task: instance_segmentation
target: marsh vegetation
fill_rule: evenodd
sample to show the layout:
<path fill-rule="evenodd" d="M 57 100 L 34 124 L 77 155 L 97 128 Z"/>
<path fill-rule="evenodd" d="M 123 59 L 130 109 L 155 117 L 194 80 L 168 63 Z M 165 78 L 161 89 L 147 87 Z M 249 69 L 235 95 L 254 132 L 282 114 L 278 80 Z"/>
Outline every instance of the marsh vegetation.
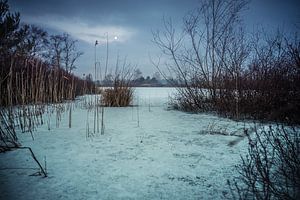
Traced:
<path fill-rule="evenodd" d="M 0 153 L 2 164 L 14 164 L 17 159 L 28 164 L 23 154 L 14 152 L 15 160 L 2 153 L 17 149 L 28 149 L 39 170 L 35 175 L 52 176 L 46 184 L 54 192 L 71 191 L 70 198 L 74 198 L 74 191 L 79 198 L 86 198 L 77 187 L 87 189 L 88 195 L 99 193 L 105 197 L 122 198 L 157 199 L 182 197 L 185 193 L 189 199 L 213 197 L 217 198 L 256 199 L 299 199 L 300 142 L 299 138 L 300 102 L 300 41 L 297 33 L 287 33 L 280 29 L 270 33 L 258 29 L 252 34 L 247 33 L 240 17 L 249 3 L 245 0 L 204 0 L 199 2 L 198 7 L 184 16 L 181 30 L 176 27 L 171 18 L 163 18 L 163 28 L 153 32 L 153 42 L 169 61 L 161 64 L 161 58 L 151 60 L 158 72 L 151 78 L 142 78 L 140 70 L 117 57 L 115 66 L 108 74 L 108 32 L 107 37 L 105 68 L 102 81 L 97 67 L 96 42 L 94 47 L 95 55 L 95 73 L 79 77 L 74 74 L 77 59 L 84 53 L 78 50 L 78 41 L 66 33 L 51 35 L 35 25 L 21 24 L 19 13 L 10 13 L 7 1 L 0 1 Z M 161 75 L 171 88 L 136 88 L 133 86 L 162 86 L 157 82 Z M 35 189 L 36 185 L 16 181 L 12 184 L 22 184 L 28 188 Z M 8 166 L 0 169 L 0 175 L 5 178 L 11 175 L 1 172 L 12 168 Z M 40 198 L 49 193 L 48 189 L 38 194 Z M 53 165 L 49 168 L 47 164 L 46 153 Z M 15 194 L 4 191 L 4 198 Z M 24 196 L 32 198 L 32 194 L 25 192 Z M 19 174 L 12 175 L 18 181 Z M 32 146 L 38 150 L 36 155 Z M 44 163 L 39 161 L 44 157 Z"/>

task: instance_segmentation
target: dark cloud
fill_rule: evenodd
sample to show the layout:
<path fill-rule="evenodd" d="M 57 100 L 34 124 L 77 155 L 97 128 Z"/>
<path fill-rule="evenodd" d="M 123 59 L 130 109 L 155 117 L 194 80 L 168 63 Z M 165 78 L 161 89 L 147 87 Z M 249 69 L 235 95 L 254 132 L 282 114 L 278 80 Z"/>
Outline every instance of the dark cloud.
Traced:
<path fill-rule="evenodd" d="M 73 0 L 53 0 L 49 1 L 31 0 L 13 0 L 9 2 L 13 11 L 19 11 L 24 22 L 34 23 L 52 32 L 68 32 L 82 40 L 80 45 L 81 49 L 85 52 L 84 56 L 78 61 L 81 67 L 78 71 L 83 71 L 93 64 L 93 56 L 92 40 L 103 38 L 104 32 L 112 32 L 109 34 L 121 34 L 119 43 L 115 43 L 110 49 L 112 58 L 117 50 L 121 56 L 128 56 L 131 62 L 139 64 L 143 71 L 147 74 L 153 73 L 154 70 L 148 59 L 148 53 L 157 51 L 151 41 L 152 37 L 151 30 L 159 28 L 162 20 L 162 16 L 172 16 L 177 21 L 181 21 L 182 16 L 188 11 L 194 8 L 197 4 L 198 0 L 191 0 L 187 1 L 177 0 L 153 0 L 149 1 L 137 0 L 108 0 L 104 1 L 94 0 L 85 1 Z M 84 44 L 82 41 L 90 40 L 90 45 Z"/>
<path fill-rule="evenodd" d="M 35 23 L 52 32 L 69 32 L 75 37 L 80 40 L 79 47 L 86 53 L 79 61 L 80 68 L 78 69 L 78 73 L 84 72 L 93 66 L 93 41 L 97 38 L 102 39 L 105 32 L 118 35 L 120 39 L 118 42 L 112 43 L 110 50 L 113 61 L 118 51 L 123 56 L 127 55 L 132 63 L 138 63 L 143 71 L 147 74 L 151 74 L 155 70 L 150 63 L 148 56 L 149 52 L 158 53 L 157 49 L 151 42 L 152 37 L 151 30 L 159 29 L 162 24 L 162 20 L 163 16 L 172 17 L 176 23 L 180 24 L 184 15 L 189 11 L 197 7 L 198 0 L 96 0 L 88 0 L 84 1 L 74 0 L 53 0 L 49 1 L 33 0 L 11 0 L 9 3 L 13 11 L 19 11 L 24 22 Z M 252 27 L 254 25 L 259 24 L 266 27 L 282 25 L 282 22 L 289 25 L 284 27 L 290 28 L 296 23 L 300 22 L 299 10 L 300 1 L 288 0 L 284 1 L 280 0 L 252 0 L 249 5 L 249 9 L 244 13 L 244 19 L 246 26 Z M 104 52 L 101 46 L 99 52 Z"/>
<path fill-rule="evenodd" d="M 62 1 L 56 0 L 49 1 L 31 0 L 14 0 L 10 2 L 14 9 L 17 10 L 26 15 L 42 16 L 50 13 L 56 15 L 67 17 L 72 17 L 76 16 L 89 21 L 92 23 L 116 23 L 114 24 L 124 23 L 138 25 L 144 25 L 155 21 L 155 18 L 161 18 L 161 15 L 164 14 L 172 16 L 181 15 L 181 13 L 191 9 L 197 4 L 198 0 L 190 0 L 186 1 L 178 0 L 151 0 L 147 1 L 139 0 L 97 0 L 82 1 L 76 0 L 66 0 Z"/>
<path fill-rule="evenodd" d="M 261 25 L 266 28 L 275 28 L 279 26 L 283 26 L 287 29 L 291 30 L 295 30 L 295 24 L 300 22 L 300 0 L 263 0 L 265 1 L 259 0 L 254 0 L 250 3 L 249 10 L 245 14 L 246 21 L 250 24 L 257 24 Z"/>

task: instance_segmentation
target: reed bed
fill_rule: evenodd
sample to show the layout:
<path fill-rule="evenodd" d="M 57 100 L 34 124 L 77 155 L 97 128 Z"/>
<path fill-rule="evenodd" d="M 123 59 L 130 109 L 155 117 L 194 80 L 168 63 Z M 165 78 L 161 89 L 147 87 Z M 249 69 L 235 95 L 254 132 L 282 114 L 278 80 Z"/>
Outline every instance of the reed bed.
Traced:
<path fill-rule="evenodd" d="M 5 151 L 12 147 L 14 148 L 20 146 L 16 132 L 16 128 L 23 132 L 30 132 L 34 140 L 32 132 L 39 126 L 46 123 L 50 130 L 50 118 L 55 112 L 56 116 L 56 120 L 55 124 L 57 128 L 61 119 L 61 114 L 67 110 L 69 111 L 69 127 L 71 127 L 72 111 L 73 106 L 71 101 L 75 100 L 77 96 L 85 94 L 90 94 L 95 92 L 95 86 L 91 80 L 83 80 L 57 66 L 52 66 L 38 59 L 24 59 L 21 57 L 12 57 L 9 62 L 1 63 L 2 70 L 0 72 L 0 89 L 1 93 L 0 98 L 0 151 Z M 70 100 L 69 104 L 63 103 Z"/>
<path fill-rule="evenodd" d="M 132 105 L 133 99 L 134 94 L 133 96 L 134 91 L 131 82 L 132 74 L 130 69 L 119 71 L 116 68 L 116 72 L 114 77 L 112 81 L 112 87 L 104 89 L 102 93 L 101 103 L 103 106 L 110 107 L 124 107 Z"/>
<path fill-rule="evenodd" d="M 112 107 L 124 107 L 128 106 L 132 104 L 133 96 L 133 89 L 130 87 L 116 86 L 112 88 L 110 88 L 105 90 L 103 94 L 102 103 L 103 106 Z"/>

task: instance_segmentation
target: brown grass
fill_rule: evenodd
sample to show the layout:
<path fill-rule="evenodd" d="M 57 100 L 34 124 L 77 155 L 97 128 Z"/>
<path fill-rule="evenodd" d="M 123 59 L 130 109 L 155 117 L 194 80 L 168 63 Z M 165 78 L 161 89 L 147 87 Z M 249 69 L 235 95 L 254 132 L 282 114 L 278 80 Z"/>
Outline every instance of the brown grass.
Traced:
<path fill-rule="evenodd" d="M 94 85 L 91 81 L 83 80 L 75 76 L 56 66 L 51 66 L 44 62 L 38 59 L 28 59 L 16 56 L 12 56 L 4 62 L 0 63 L 1 68 L 0 75 L 0 128 L 0 148 L 4 150 L 10 147 L 16 147 L 20 145 L 16 134 L 16 129 L 19 129 L 23 132 L 30 132 L 34 140 L 32 132 L 40 125 L 45 123 L 43 116 L 44 113 L 49 111 L 49 106 L 53 108 L 56 112 L 56 126 L 58 127 L 61 117 L 61 113 L 66 110 L 61 103 L 67 100 L 74 100 L 76 96 L 94 92 Z M 71 128 L 71 106 L 69 118 L 70 117 L 69 125 Z M 50 128 L 50 122 L 46 120 L 48 124 L 48 128 Z"/>
<path fill-rule="evenodd" d="M 117 85 L 112 88 L 105 89 L 102 96 L 102 102 L 103 106 L 114 107 L 124 107 L 128 106 L 132 104 L 133 96 L 133 89 L 132 87 Z"/>

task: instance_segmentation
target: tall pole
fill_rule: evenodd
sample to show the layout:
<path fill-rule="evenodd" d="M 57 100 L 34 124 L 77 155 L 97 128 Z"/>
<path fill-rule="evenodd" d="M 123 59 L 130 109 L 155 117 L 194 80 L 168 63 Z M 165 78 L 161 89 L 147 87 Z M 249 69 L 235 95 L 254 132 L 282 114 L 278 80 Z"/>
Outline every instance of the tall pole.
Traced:
<path fill-rule="evenodd" d="M 236 66 L 236 87 L 235 85 L 236 89 L 236 117 L 238 121 L 239 119 L 239 94 L 238 85 L 239 71 L 238 66 Z"/>
<path fill-rule="evenodd" d="M 104 79 L 106 78 L 108 66 L 108 51 L 109 53 L 108 48 L 108 32 L 106 32 L 106 59 L 105 68 Z M 104 125 L 104 113 L 105 109 L 104 111 L 104 106 L 102 106 L 101 111 L 102 111 L 101 126 L 101 135 L 103 135 L 105 130 L 103 129 L 105 128 Z"/>
<path fill-rule="evenodd" d="M 98 117 L 98 110 L 97 101 L 96 88 L 97 90 L 96 86 L 97 87 L 95 82 L 96 80 L 96 71 L 97 59 L 96 48 L 97 50 L 96 46 L 98 45 L 98 41 L 96 39 L 95 46 L 95 50 L 94 48 L 95 56 L 95 66 L 94 79 L 94 83 L 95 85 L 94 90 L 95 100 L 94 105 L 95 103 L 94 116 L 94 135 L 96 132 L 96 121 L 98 122 L 98 120 L 96 120 L 96 116 Z"/>
<path fill-rule="evenodd" d="M 94 78 L 96 82 L 96 71 L 97 57 L 97 52 L 96 54 L 97 50 L 96 45 L 97 47 L 98 43 L 97 39 L 95 43 L 94 54 L 95 63 L 94 70 L 95 71 Z"/>
<path fill-rule="evenodd" d="M 106 61 L 105 65 L 104 80 L 107 74 L 108 66 L 109 51 L 108 47 L 109 43 L 108 38 L 108 32 L 106 32 Z M 101 127 L 101 135 L 103 135 L 105 130 L 104 118 L 104 114 L 105 110 L 104 111 L 104 106 L 101 107 L 102 112 Z"/>
<path fill-rule="evenodd" d="M 106 59 L 105 70 L 104 79 L 107 74 L 108 64 L 108 52 L 109 54 L 108 47 L 108 31 L 106 34 Z"/>

